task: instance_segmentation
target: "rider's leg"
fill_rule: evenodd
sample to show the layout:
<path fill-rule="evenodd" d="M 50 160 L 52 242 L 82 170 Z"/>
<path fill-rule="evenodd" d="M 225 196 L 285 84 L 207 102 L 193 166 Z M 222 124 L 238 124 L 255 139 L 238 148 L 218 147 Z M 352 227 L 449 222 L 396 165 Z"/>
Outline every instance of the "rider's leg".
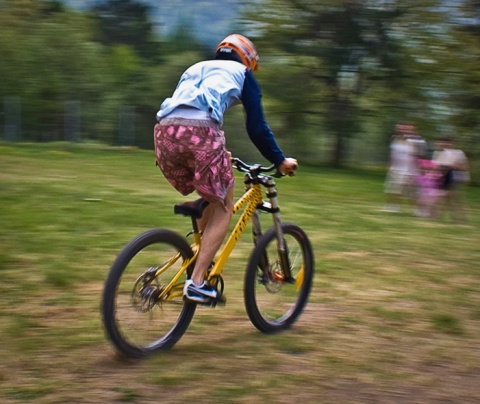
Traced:
<path fill-rule="evenodd" d="M 213 260 L 216 253 L 222 244 L 229 226 L 233 211 L 233 186 L 228 192 L 224 203 L 220 201 L 212 203 L 208 206 L 204 212 L 203 218 L 199 222 L 199 228 L 203 230 L 201 246 L 191 278 L 195 284 L 200 285 L 204 279 L 206 271 Z"/>

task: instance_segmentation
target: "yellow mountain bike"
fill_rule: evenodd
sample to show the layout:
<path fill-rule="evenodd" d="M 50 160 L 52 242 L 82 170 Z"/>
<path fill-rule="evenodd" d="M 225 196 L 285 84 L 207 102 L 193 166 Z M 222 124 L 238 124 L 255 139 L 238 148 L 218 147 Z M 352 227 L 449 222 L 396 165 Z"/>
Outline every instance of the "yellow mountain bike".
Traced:
<path fill-rule="evenodd" d="M 153 229 L 140 234 L 125 246 L 112 265 L 105 284 L 101 309 L 107 336 L 120 352 L 131 357 L 140 357 L 171 348 L 185 333 L 194 315 L 197 304 L 183 298 L 183 287 L 186 279 L 191 275 L 201 241 L 196 219 L 200 218 L 208 202 L 200 198 L 195 201 L 175 205 L 174 212 L 191 218 L 193 230 L 187 236 L 192 236 L 191 242 L 175 232 L 165 229 Z M 301 313 L 306 303 L 313 282 L 314 260 L 311 244 L 306 234 L 298 225 L 281 222 L 275 179 L 281 176 L 272 166 L 248 165 L 237 158 L 232 158 L 233 167 L 244 173 L 245 192 L 234 205 L 234 214 L 239 213 L 240 217 L 226 242 L 218 253 L 206 276 L 211 285 L 217 289 L 219 297 L 205 304 L 212 306 L 225 303 L 222 273 L 225 264 L 250 219 L 252 224 L 254 246 L 246 270 L 244 281 L 244 300 L 248 316 L 255 327 L 265 333 L 272 333 L 289 328 Z M 270 213 L 273 219 L 273 226 L 263 234 L 259 216 L 261 212 Z M 265 188 L 267 199 L 263 198 Z"/>

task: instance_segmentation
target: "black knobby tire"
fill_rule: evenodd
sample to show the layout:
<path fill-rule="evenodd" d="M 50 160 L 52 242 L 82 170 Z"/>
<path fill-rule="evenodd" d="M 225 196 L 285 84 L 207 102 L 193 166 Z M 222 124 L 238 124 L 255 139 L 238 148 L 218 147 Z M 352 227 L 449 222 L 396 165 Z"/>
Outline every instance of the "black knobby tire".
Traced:
<path fill-rule="evenodd" d="M 275 228 L 271 228 L 260 238 L 251 255 L 245 276 L 244 291 L 244 297 L 247 313 L 251 321 L 256 328 L 265 333 L 272 333 L 289 328 L 297 319 L 301 313 L 307 301 L 312 286 L 314 270 L 314 259 L 311 244 L 305 233 L 298 225 L 283 222 L 282 227 L 289 255 L 292 278 L 290 282 L 286 281 L 280 265 L 281 260 L 278 253 Z M 265 259 L 269 261 L 265 269 Z"/>
<path fill-rule="evenodd" d="M 111 268 L 104 287 L 101 310 L 107 336 L 119 352 L 127 356 L 136 358 L 143 357 L 155 352 L 168 350 L 180 339 L 187 329 L 195 312 L 196 304 L 183 300 L 181 294 L 181 284 L 177 288 L 178 297 L 169 301 L 159 303 L 153 298 L 149 299 L 147 292 L 158 293 L 173 277 L 177 273 L 185 259 L 191 258 L 193 254 L 192 249 L 183 237 L 169 230 L 163 229 L 154 229 L 141 234 L 135 238 L 125 246 L 116 259 Z M 157 268 L 161 266 L 178 253 L 180 257 L 172 267 L 145 288 L 138 290 L 144 283 L 137 281 L 150 268 Z M 184 274 L 182 281 L 186 280 Z"/>

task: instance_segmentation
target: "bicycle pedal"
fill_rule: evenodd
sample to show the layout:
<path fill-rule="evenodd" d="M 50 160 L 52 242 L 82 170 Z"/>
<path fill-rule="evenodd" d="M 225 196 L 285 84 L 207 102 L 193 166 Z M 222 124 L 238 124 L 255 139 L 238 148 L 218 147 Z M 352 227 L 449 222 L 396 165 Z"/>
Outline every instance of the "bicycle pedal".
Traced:
<path fill-rule="evenodd" d="M 221 306 L 225 306 L 227 300 L 225 296 L 221 295 L 219 298 L 215 299 L 216 304 Z"/>
<path fill-rule="evenodd" d="M 226 298 L 223 296 L 219 296 L 221 297 L 214 299 L 210 299 L 209 301 L 202 303 L 198 303 L 203 306 L 215 308 L 217 305 L 221 306 L 225 306 L 226 304 Z"/>

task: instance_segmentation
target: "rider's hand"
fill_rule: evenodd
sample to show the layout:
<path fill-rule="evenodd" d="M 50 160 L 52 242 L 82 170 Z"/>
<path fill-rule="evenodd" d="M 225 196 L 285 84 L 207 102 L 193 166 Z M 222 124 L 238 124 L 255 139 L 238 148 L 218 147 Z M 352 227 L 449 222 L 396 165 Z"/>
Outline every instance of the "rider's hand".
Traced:
<path fill-rule="evenodd" d="M 285 175 L 292 176 L 294 175 L 296 170 L 298 167 L 298 163 L 296 159 L 292 158 L 285 158 L 278 168 L 278 169 L 281 173 Z"/>

